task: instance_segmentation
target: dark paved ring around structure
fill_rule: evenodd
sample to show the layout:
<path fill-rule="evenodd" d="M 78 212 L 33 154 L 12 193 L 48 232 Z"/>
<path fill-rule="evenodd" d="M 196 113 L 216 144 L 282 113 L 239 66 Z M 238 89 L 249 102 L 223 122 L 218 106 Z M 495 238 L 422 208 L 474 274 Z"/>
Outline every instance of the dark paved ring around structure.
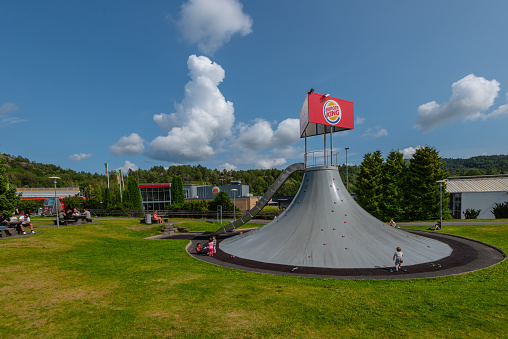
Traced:
<path fill-rule="evenodd" d="M 187 252 L 192 256 L 203 261 L 226 267 L 253 272 L 291 276 L 340 279 L 405 279 L 430 278 L 468 273 L 495 265 L 505 260 L 507 254 L 497 247 L 475 240 L 442 233 L 406 229 L 406 231 L 438 240 L 448 244 L 453 250 L 451 255 L 433 263 L 425 263 L 404 267 L 407 271 L 390 272 L 391 267 L 367 268 L 355 268 L 339 269 L 302 266 L 298 267 L 254 261 L 231 256 L 217 248 L 217 252 L 213 257 L 195 254 L 194 249 L 198 242 L 203 243 L 203 239 L 195 234 L 186 233 L 167 236 L 158 236 L 159 239 L 187 239 L 191 241 L 186 248 Z M 239 232 L 231 232 L 217 236 L 218 243 L 229 237 L 239 234 Z"/>

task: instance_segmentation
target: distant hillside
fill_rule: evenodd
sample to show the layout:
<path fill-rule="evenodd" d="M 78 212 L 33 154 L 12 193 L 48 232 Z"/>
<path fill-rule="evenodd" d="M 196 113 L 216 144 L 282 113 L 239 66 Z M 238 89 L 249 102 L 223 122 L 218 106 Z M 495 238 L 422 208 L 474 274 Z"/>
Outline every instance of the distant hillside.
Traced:
<path fill-rule="evenodd" d="M 452 176 L 487 175 L 502 174 L 508 173 L 508 155 L 493 155 L 489 156 L 478 156 L 465 159 L 442 158 L 445 163 L 442 169 L 448 169 L 451 177 Z"/>

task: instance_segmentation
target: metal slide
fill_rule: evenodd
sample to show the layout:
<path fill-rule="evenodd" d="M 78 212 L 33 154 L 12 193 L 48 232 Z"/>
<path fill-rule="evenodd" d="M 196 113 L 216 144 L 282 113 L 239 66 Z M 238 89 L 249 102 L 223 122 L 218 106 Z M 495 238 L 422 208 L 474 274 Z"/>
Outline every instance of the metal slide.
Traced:
<path fill-rule="evenodd" d="M 252 209 L 243 215 L 242 217 L 231 223 L 222 227 L 215 232 L 215 234 L 219 234 L 228 232 L 233 230 L 241 226 L 246 223 L 257 215 L 266 205 L 277 191 L 283 184 L 291 174 L 297 171 L 305 171 L 305 163 L 296 163 L 287 167 L 279 176 Z"/>

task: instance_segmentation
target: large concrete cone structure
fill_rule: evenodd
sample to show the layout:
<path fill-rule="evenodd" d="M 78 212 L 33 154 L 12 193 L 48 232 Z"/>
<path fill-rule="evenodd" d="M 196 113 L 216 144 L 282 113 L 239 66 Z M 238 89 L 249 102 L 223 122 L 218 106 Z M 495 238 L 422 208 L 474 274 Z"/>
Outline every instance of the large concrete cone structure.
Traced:
<path fill-rule="evenodd" d="M 258 229 L 222 241 L 219 246 L 222 251 L 237 257 L 262 262 L 296 266 L 332 268 L 369 268 L 393 266 L 392 258 L 397 246 L 401 247 L 404 254 L 404 265 L 411 265 L 439 260 L 450 255 L 452 250 L 448 245 L 439 241 L 410 233 L 401 229 L 392 227 L 370 215 L 358 205 L 346 190 L 341 180 L 337 167 L 328 166 L 306 169 L 301 186 L 291 205 L 277 219 Z"/>

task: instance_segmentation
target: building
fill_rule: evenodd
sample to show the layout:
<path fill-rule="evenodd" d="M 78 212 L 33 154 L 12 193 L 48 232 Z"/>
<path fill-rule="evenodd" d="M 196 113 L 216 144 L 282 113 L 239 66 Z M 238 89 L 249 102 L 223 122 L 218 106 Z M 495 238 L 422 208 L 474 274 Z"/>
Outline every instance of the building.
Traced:
<path fill-rule="evenodd" d="M 231 200 L 235 202 L 238 208 L 242 211 L 248 210 L 257 202 L 257 198 L 252 197 L 249 193 L 249 185 L 243 185 L 239 182 L 232 182 L 232 185 L 220 186 L 194 185 L 183 185 L 184 197 L 186 201 L 190 201 L 205 200 L 209 201 L 214 199 L 217 194 L 221 191 L 227 192 Z M 161 183 L 157 184 L 149 183 L 143 183 L 139 185 L 143 207 L 144 210 L 163 210 L 166 206 L 171 204 L 171 183 Z M 251 200 L 255 200 L 254 204 Z"/>
<path fill-rule="evenodd" d="M 17 192 L 21 199 L 22 200 L 30 200 L 28 199 L 37 200 L 43 200 L 47 198 L 55 198 L 55 188 L 54 187 L 50 188 L 17 188 Z M 83 197 L 78 187 L 56 187 L 56 195 L 58 199 L 60 199 L 77 196 L 81 198 Z"/>
<path fill-rule="evenodd" d="M 492 211 L 496 203 L 500 204 L 508 201 L 508 175 L 486 175 L 482 176 L 449 177 L 446 181 L 446 190 L 450 195 L 450 208 L 452 212 L 452 217 L 458 219 L 464 219 L 464 212 L 468 209 L 482 210 L 477 219 L 494 219 L 495 217 Z"/>

